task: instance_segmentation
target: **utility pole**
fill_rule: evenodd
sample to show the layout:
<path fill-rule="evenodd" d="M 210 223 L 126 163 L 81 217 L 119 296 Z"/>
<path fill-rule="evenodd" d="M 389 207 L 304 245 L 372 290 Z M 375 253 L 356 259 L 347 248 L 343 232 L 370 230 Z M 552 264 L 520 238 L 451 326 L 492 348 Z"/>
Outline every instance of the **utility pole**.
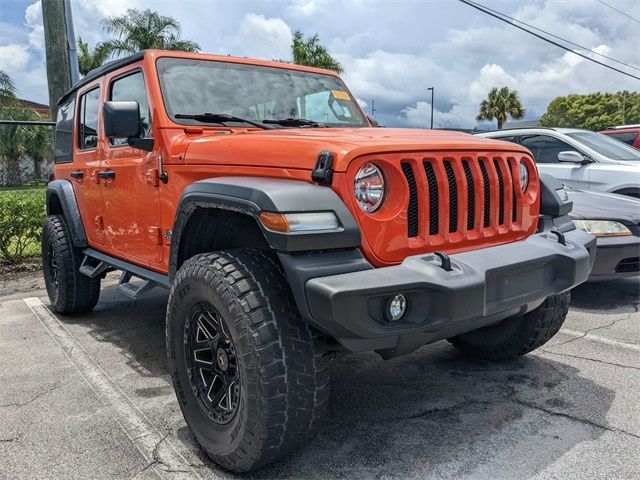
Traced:
<path fill-rule="evenodd" d="M 372 98 L 371 103 L 371 117 L 375 117 L 375 110 L 376 112 L 374 100 Z"/>
<path fill-rule="evenodd" d="M 430 87 L 429 86 L 428 91 L 431 91 L 431 110 L 430 127 L 433 131 L 434 117 L 434 87 Z"/>
<path fill-rule="evenodd" d="M 41 0 L 43 18 L 46 53 L 47 77 L 52 121 L 56 118 L 56 107 L 58 100 L 79 80 L 79 72 L 75 37 L 70 4 L 70 0 Z"/>

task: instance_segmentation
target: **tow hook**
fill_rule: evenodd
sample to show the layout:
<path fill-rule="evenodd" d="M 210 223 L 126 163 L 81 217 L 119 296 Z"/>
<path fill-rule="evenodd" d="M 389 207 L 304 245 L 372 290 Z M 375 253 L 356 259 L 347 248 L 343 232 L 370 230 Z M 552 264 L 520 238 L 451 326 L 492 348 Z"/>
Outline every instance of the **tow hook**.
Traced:
<path fill-rule="evenodd" d="M 449 272 L 453 270 L 452 269 L 451 262 L 449 257 L 446 253 L 438 252 L 433 252 L 435 256 L 436 256 L 441 259 L 441 263 L 440 267 L 444 270 Z"/>
<path fill-rule="evenodd" d="M 563 244 L 561 245 L 566 246 L 566 239 L 564 234 L 556 230 L 551 230 L 550 233 L 558 237 L 558 243 Z"/>

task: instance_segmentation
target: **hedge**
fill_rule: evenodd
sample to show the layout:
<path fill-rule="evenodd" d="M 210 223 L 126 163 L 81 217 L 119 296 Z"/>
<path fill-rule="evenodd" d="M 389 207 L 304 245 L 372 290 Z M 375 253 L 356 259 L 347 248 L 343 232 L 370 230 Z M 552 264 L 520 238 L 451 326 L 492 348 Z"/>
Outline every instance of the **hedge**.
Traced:
<path fill-rule="evenodd" d="M 18 189 L 0 189 L 0 260 L 10 263 L 18 263 L 25 258 L 40 255 L 40 240 L 43 220 L 45 216 L 45 189 L 41 187 Z"/>

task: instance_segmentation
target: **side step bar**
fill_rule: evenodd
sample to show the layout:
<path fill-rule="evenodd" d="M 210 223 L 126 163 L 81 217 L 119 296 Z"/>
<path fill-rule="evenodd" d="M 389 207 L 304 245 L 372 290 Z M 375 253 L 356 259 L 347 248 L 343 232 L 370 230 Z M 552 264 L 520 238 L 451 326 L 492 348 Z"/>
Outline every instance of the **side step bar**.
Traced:
<path fill-rule="evenodd" d="M 80 272 L 92 278 L 96 278 L 107 270 L 122 270 L 123 274 L 117 287 L 117 290 L 130 298 L 136 298 L 148 291 L 155 286 L 159 286 L 168 289 L 170 285 L 168 276 L 108 255 L 89 248 L 83 250 L 84 258 L 80 268 Z M 144 283 L 138 284 L 133 284 L 129 281 L 134 277 L 142 279 Z"/>

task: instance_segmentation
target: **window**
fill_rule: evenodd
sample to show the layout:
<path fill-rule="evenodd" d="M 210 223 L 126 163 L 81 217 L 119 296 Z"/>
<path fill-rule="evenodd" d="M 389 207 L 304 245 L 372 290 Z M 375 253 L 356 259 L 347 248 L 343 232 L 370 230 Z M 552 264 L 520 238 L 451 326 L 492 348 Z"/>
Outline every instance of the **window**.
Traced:
<path fill-rule="evenodd" d="M 537 163 L 558 163 L 558 153 L 566 151 L 577 151 L 574 147 L 559 139 L 550 136 L 542 135 L 523 136 L 520 143 L 531 151 Z"/>
<path fill-rule="evenodd" d="M 617 160 L 640 161 L 640 151 L 619 141 L 613 139 L 603 134 L 586 131 L 570 133 L 566 134 L 579 143 L 612 160 Z"/>
<path fill-rule="evenodd" d="M 629 132 L 627 133 L 618 133 L 608 134 L 609 136 L 614 138 L 615 139 L 625 143 L 629 145 L 633 145 L 635 141 L 638 137 L 639 133 Z"/>
<path fill-rule="evenodd" d="M 69 163 L 73 161 L 72 153 L 73 135 L 73 128 L 75 104 L 75 95 L 72 95 L 58 106 L 55 131 L 55 140 L 54 163 Z"/>
<path fill-rule="evenodd" d="M 515 143 L 515 137 L 513 136 L 504 136 L 502 137 L 490 137 L 497 140 L 498 140 Z"/>
<path fill-rule="evenodd" d="M 82 150 L 97 148 L 100 89 L 96 88 L 80 96 L 79 122 L 78 131 L 78 148 Z"/>
<path fill-rule="evenodd" d="M 151 130 L 151 118 L 146 90 L 142 72 L 138 71 L 134 73 L 118 79 L 113 82 L 111 88 L 110 100 L 115 101 L 133 101 L 138 102 L 141 120 L 142 134 L 144 138 L 150 136 Z M 113 138 L 109 139 L 111 146 L 127 145 L 127 139 L 121 138 Z"/>

